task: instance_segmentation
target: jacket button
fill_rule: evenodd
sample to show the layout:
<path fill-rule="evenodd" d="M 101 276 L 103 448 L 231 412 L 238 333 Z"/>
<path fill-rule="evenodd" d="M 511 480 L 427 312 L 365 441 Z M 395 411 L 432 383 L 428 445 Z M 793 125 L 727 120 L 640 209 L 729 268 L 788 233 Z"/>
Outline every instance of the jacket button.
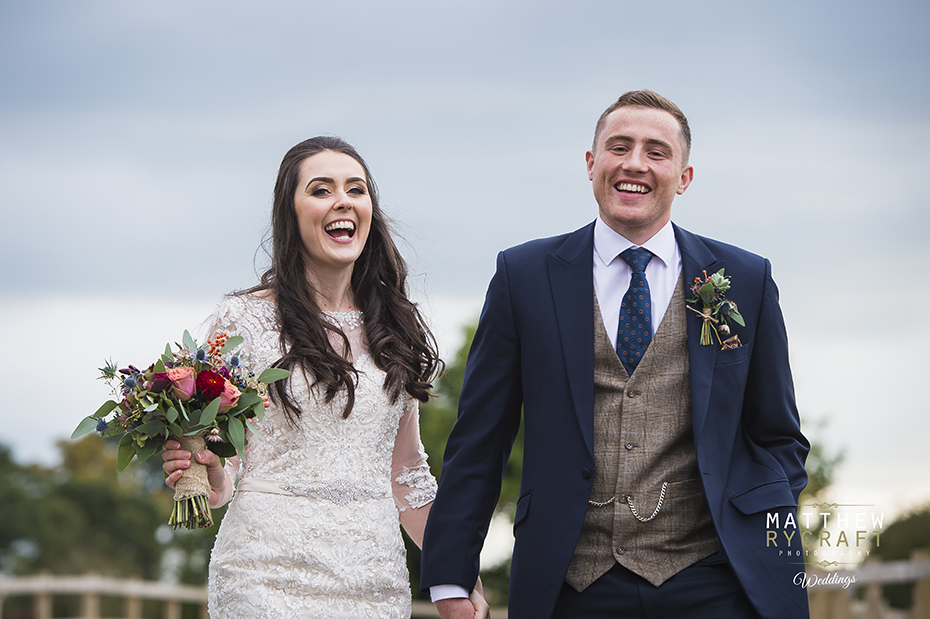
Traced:
<path fill-rule="evenodd" d="M 586 468 L 582 470 L 582 477 L 587 480 L 592 478 L 592 471 Z"/>

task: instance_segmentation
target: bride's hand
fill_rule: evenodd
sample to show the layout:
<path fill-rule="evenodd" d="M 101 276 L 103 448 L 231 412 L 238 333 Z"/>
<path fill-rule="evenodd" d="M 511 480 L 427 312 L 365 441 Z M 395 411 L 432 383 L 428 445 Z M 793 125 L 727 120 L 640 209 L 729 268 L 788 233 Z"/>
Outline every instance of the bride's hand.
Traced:
<path fill-rule="evenodd" d="M 475 607 L 474 619 L 489 619 L 490 615 L 490 609 L 488 604 L 481 593 L 476 589 L 469 594 L 469 599 Z"/>
<path fill-rule="evenodd" d="M 193 454 L 180 448 L 180 443 L 170 440 L 165 443 L 162 455 L 164 462 L 162 467 L 167 476 L 165 480 L 166 485 L 173 489 L 178 480 L 182 477 L 184 470 L 190 467 L 192 454 L 197 462 L 206 466 L 211 490 L 209 499 L 211 507 L 223 496 L 228 478 L 217 455 L 209 450 Z"/>

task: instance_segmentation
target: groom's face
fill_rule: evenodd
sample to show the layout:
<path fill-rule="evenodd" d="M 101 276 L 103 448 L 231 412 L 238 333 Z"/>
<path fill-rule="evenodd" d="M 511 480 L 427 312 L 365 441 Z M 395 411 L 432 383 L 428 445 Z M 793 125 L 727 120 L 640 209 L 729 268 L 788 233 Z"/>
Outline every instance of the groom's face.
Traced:
<path fill-rule="evenodd" d="M 635 106 L 625 106 L 613 111 L 607 118 L 593 150 L 586 153 L 587 168 L 602 220 L 613 229 L 634 243 L 641 244 L 650 238 L 668 222 L 674 197 L 684 192 L 693 178 L 693 168 L 685 161 L 683 139 L 678 121 L 669 113 L 662 110 Z"/>

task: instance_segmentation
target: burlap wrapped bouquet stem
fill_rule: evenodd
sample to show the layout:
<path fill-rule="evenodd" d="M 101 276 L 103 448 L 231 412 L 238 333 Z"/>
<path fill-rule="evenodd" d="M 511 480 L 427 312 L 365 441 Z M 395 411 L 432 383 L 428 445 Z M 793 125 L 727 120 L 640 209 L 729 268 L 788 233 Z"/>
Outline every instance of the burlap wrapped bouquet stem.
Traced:
<path fill-rule="evenodd" d="M 194 456 L 198 453 L 207 450 L 206 442 L 201 435 L 185 436 L 175 438 L 180 444 L 180 449 L 191 453 L 190 467 L 184 470 L 181 478 L 176 482 L 174 499 L 175 505 L 169 523 L 176 529 L 183 525 L 188 529 L 209 527 L 213 524 L 212 515 L 209 504 L 210 487 L 206 465 L 199 463 Z"/>

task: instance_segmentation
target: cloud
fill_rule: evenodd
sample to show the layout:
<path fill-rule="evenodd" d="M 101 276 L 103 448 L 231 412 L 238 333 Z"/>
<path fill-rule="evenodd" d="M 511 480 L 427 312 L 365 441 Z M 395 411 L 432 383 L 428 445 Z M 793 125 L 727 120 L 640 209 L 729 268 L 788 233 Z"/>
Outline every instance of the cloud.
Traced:
<path fill-rule="evenodd" d="M 143 4 L 98 0 L 0 3 L 0 227 L 0 318 L 7 354 L 0 371 L 2 391 L 53 394 L 55 399 L 6 409 L 3 440 L 31 440 L 22 453 L 39 457 L 79 412 L 97 407 L 92 371 L 107 354 L 137 360 L 203 317 L 223 293 L 252 284 L 264 261 L 257 251 L 266 228 L 277 165 L 288 147 L 314 134 L 335 133 L 356 144 L 371 166 L 415 277 L 413 284 L 451 334 L 477 311 L 498 250 L 537 237 L 562 233 L 590 222 L 597 214 L 583 160 L 598 114 L 625 89 L 648 87 L 667 94 L 688 113 L 694 134 L 695 183 L 675 202 L 674 219 L 693 231 L 746 247 L 772 259 L 789 328 L 802 413 L 842 416 L 842 426 L 824 439 L 850 447 L 846 468 L 875 487 L 896 474 L 918 450 L 883 446 L 914 439 L 885 430 L 880 447 L 863 439 L 877 418 L 922 430 L 918 386 L 928 364 L 910 352 L 927 346 L 928 209 L 923 183 L 930 118 L 930 43 L 923 31 L 930 5 L 914 1 L 746 4 L 739 2 L 502 2 L 438 3 L 423 0 L 335 3 L 164 2 Z M 23 376 L 21 367 L 43 367 L 70 368 L 50 392 L 47 377 Z M 886 399 L 860 395 L 869 381 L 895 391 Z M 39 429 L 29 414 L 57 422 Z M 880 460 L 870 476 L 860 467 Z M 889 480 L 901 489 L 913 479 Z"/>

